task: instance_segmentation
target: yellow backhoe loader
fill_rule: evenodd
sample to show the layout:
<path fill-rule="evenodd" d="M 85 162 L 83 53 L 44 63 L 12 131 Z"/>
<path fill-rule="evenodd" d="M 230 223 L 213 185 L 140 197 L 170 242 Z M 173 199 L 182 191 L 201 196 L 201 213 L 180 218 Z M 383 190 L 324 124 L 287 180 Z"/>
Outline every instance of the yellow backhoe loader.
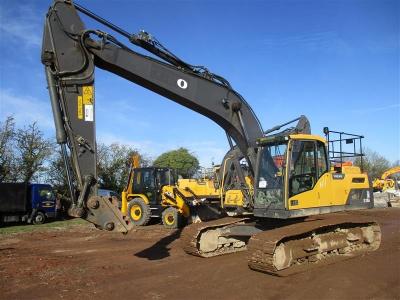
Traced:
<path fill-rule="evenodd" d="M 182 179 L 176 180 L 174 174 L 176 173 L 173 169 L 156 167 L 140 167 L 140 159 L 139 155 L 134 155 L 131 159 L 130 168 L 126 187 L 122 193 L 122 200 L 121 211 L 123 216 L 127 216 L 132 224 L 139 226 L 147 225 L 152 217 L 160 217 L 164 226 L 168 228 L 177 228 L 189 223 L 197 222 L 205 219 L 216 218 L 220 215 L 219 206 L 220 193 L 219 189 L 214 185 L 214 181 L 207 179 Z"/>

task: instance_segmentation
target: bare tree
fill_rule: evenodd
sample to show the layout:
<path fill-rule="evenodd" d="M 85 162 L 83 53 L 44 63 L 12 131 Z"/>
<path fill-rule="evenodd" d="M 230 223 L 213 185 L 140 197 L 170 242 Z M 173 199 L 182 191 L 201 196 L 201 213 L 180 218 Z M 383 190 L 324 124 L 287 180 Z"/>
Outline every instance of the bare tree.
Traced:
<path fill-rule="evenodd" d="M 379 178 L 382 174 L 385 171 L 391 167 L 391 163 L 384 157 L 375 151 L 372 150 L 368 148 L 364 150 L 365 156 L 364 158 L 363 156 L 363 170 L 367 172 L 369 176 L 373 179 L 375 178 Z M 361 161 L 358 157 L 355 161 L 355 165 L 360 166 L 361 166 Z"/>
<path fill-rule="evenodd" d="M 15 179 L 14 165 L 15 161 L 14 145 L 15 131 L 15 124 L 13 116 L 8 116 L 4 122 L 0 123 L 0 182 L 16 180 Z"/>
<path fill-rule="evenodd" d="M 18 172 L 18 179 L 22 181 L 27 182 L 38 178 L 42 172 L 47 171 L 44 166 L 46 159 L 52 154 L 52 143 L 44 137 L 42 132 L 39 129 L 36 122 L 25 127 L 17 130 L 15 138 L 16 144 L 16 151 L 17 155 L 16 160 L 16 168 Z"/>
<path fill-rule="evenodd" d="M 60 150 L 55 150 L 48 163 L 46 174 L 47 182 L 53 186 L 57 193 L 65 197 L 70 197 L 69 193 L 68 182 L 63 158 Z"/>
<path fill-rule="evenodd" d="M 108 145 L 101 143 L 97 145 L 98 160 L 97 165 L 99 184 L 101 188 L 109 189 L 119 193 L 122 192 L 127 180 L 131 156 L 138 153 L 141 157 L 141 163 L 143 167 L 150 164 L 150 160 L 144 156 L 139 154 L 138 150 L 126 145 L 122 145 L 115 143 Z"/>
<path fill-rule="evenodd" d="M 98 176 L 98 183 L 101 188 L 109 189 L 117 192 L 121 192 L 126 183 L 129 168 L 130 158 L 133 154 L 138 154 L 137 150 L 126 145 L 115 144 L 107 145 L 100 142 L 97 146 L 97 154 L 98 160 L 97 164 Z M 68 181 L 62 156 L 61 151 L 57 150 L 51 157 L 47 167 L 46 174 L 47 181 L 53 186 L 62 197 L 69 197 Z M 149 159 L 143 157 L 142 162 L 143 167 L 149 165 Z"/>

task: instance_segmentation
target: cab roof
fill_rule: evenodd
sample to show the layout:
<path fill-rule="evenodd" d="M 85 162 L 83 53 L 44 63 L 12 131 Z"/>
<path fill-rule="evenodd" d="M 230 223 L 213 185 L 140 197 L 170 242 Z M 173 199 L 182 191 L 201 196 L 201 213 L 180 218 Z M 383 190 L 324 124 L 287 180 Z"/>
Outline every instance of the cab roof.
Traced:
<path fill-rule="evenodd" d="M 326 139 L 320 136 L 311 134 L 292 134 L 288 136 L 291 138 L 289 139 L 302 140 L 315 140 L 319 141 L 323 143 L 326 143 Z"/>

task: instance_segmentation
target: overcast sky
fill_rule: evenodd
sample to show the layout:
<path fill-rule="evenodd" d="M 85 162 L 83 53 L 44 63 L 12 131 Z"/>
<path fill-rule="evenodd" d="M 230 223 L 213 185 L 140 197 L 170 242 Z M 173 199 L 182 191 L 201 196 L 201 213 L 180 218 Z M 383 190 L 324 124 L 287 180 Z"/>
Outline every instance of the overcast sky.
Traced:
<path fill-rule="evenodd" d="M 400 1 L 320 1 L 141 1 L 83 0 L 77 2 L 130 32 L 136 32 L 143 28 L 159 39 L 170 50 L 193 65 L 202 65 L 228 79 L 236 90 L 244 96 L 253 108 L 265 129 L 304 114 L 310 119 L 313 133 L 321 135 L 324 125 L 335 130 L 365 134 L 365 146 L 380 153 L 392 161 L 400 159 L 400 108 L 399 75 Z M 108 143 L 116 142 L 132 145 L 153 158 L 162 152 L 183 146 L 189 148 L 200 160 L 202 166 L 209 166 L 213 161 L 218 164 L 229 147 L 223 130 L 206 118 L 114 75 L 98 70 L 96 74 L 96 111 L 98 140 Z M 54 128 L 43 69 L 40 60 L 40 48 L 44 16 L 51 1 L 43 0 L 28 1 L 0 0 L 0 121 L 13 114 L 19 127 L 36 120 L 47 136 L 54 137 Z M 88 28 L 98 29 L 102 27 L 84 18 Z"/>

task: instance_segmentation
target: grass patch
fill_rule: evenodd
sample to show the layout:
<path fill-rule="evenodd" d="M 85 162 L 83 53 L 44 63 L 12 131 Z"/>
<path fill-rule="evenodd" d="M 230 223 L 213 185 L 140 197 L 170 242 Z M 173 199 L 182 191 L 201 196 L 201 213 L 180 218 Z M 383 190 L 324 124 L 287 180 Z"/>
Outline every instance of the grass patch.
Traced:
<path fill-rule="evenodd" d="M 88 222 L 84 220 L 79 218 L 74 219 L 58 221 L 53 221 L 40 225 L 33 225 L 21 223 L 14 225 L 8 226 L 10 225 L 5 225 L 4 227 L 0 227 L 0 235 L 31 232 L 38 231 L 42 231 L 57 230 L 77 226 L 83 226 L 89 224 Z"/>

